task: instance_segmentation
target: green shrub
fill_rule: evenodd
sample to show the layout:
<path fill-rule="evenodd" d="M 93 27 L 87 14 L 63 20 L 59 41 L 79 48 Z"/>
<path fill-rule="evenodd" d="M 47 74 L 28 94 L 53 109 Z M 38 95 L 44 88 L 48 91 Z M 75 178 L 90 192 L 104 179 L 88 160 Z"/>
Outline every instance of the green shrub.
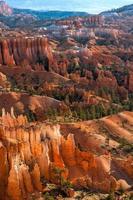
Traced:
<path fill-rule="evenodd" d="M 44 197 L 44 200 L 55 200 L 55 198 L 47 192 L 43 197 Z"/>
<path fill-rule="evenodd" d="M 114 192 L 110 192 L 110 193 L 106 199 L 107 200 L 115 200 L 115 196 Z"/>

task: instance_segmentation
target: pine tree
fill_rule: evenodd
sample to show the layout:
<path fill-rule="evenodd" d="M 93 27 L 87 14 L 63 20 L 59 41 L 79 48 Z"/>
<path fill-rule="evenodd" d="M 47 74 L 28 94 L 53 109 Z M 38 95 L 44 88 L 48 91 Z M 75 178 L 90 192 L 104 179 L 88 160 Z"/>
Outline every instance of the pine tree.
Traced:
<path fill-rule="evenodd" d="M 80 119 L 85 120 L 86 120 L 86 114 L 83 108 L 80 108 Z"/>
<path fill-rule="evenodd" d="M 96 118 L 96 109 L 95 105 L 92 105 L 91 108 L 90 112 L 91 110 L 91 118 L 94 119 Z"/>

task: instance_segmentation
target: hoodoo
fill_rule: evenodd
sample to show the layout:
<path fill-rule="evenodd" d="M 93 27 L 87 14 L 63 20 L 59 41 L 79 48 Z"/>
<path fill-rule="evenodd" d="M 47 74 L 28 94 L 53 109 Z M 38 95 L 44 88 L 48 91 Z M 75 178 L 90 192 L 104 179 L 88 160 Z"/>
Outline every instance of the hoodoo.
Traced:
<path fill-rule="evenodd" d="M 5 39 L 0 41 L 0 64 L 3 65 L 16 66 L 14 65 L 20 66 L 29 65 L 40 64 L 44 65 L 44 67 L 47 71 L 49 70 L 49 66 L 51 65 L 53 61 L 53 57 L 51 48 L 48 42 L 47 38 L 37 37 L 39 38 L 25 38 L 9 39 Z"/>
<path fill-rule="evenodd" d="M 0 200 L 56 200 L 75 199 L 88 200 L 92 199 L 103 200 L 133 200 L 133 5 L 129 5 L 116 9 L 110 10 L 97 14 L 88 14 L 88 9 L 91 11 L 92 1 L 88 7 L 89 2 L 81 0 L 75 5 L 76 0 L 56 0 L 48 1 L 38 0 L 32 1 L 12 0 L 8 0 L 10 7 L 2 0 L 0 0 Z M 92 11 L 103 10 L 99 6 L 97 0 Z M 68 7 L 70 10 L 78 8 L 87 12 L 73 11 L 65 11 Z M 49 11 L 43 11 L 42 8 L 55 8 L 56 3 L 56 10 Z M 63 11 L 57 10 L 62 7 Z M 116 3 L 119 4 L 120 0 Z"/>
<path fill-rule="evenodd" d="M 19 200 L 24 199 L 29 199 L 31 194 L 35 191 L 42 192 L 43 188 L 43 181 L 51 181 L 55 183 L 59 182 L 54 174 L 54 169 L 57 168 L 64 170 L 63 175 L 64 179 L 69 180 L 78 188 L 87 187 L 94 188 L 105 192 L 109 192 L 113 187 L 114 191 L 118 186 L 117 180 L 111 174 L 111 159 L 110 154 L 98 156 L 91 152 L 82 150 L 76 145 L 74 137 L 72 134 L 69 134 L 66 139 L 61 133 L 60 126 L 56 125 L 51 125 L 44 123 L 29 123 L 26 117 L 21 115 L 22 116 L 15 117 L 13 113 L 13 107 L 11 111 L 12 114 L 6 113 L 3 109 L 3 113 L 4 113 L 0 119 L 0 153 L 2 160 L 1 159 L 0 171 L 2 172 L 0 176 L 0 196 L 4 198 L 2 200 L 9 199 Z"/>

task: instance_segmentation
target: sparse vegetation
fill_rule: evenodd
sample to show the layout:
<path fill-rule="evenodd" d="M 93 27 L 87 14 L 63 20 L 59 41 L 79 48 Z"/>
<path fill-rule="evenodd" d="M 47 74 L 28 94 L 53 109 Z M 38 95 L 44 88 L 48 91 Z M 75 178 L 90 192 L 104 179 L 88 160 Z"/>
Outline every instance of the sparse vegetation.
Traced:
<path fill-rule="evenodd" d="M 54 167 L 53 170 L 53 175 L 56 182 L 56 185 L 52 185 L 51 190 L 49 186 L 49 192 L 44 193 L 43 197 L 47 200 L 52 200 L 57 198 L 57 196 L 64 197 L 69 197 L 69 191 L 71 191 L 73 187 L 69 180 L 66 180 L 63 176 L 64 171 L 65 173 L 65 169 L 62 169 L 58 167 Z"/>
<path fill-rule="evenodd" d="M 113 192 L 109 192 L 111 193 L 107 196 L 106 200 L 115 200 L 115 193 Z"/>
<path fill-rule="evenodd" d="M 57 200 L 71 197 L 78 200 L 85 199 L 116 200 L 133 200 L 133 196 L 130 196 L 132 180 L 132 164 L 133 146 L 132 142 L 133 126 L 133 114 L 125 111 L 133 111 L 133 5 L 114 10 L 97 15 L 89 15 L 83 12 L 37 11 L 25 9 L 14 9 L 4 3 L 4 1 L 0 1 L 0 111 L 0 145 L 0 154 L 1 158 L 0 165 L 0 197 L 15 199 L 32 199 Z M 110 191 L 110 194 L 99 194 L 100 191 L 104 193 Z M 81 188 L 81 191 L 74 190 Z"/>
<path fill-rule="evenodd" d="M 26 109 L 25 114 L 26 115 L 29 122 L 32 122 L 37 121 L 37 117 L 35 113 L 31 110 L 30 109 Z"/>
<path fill-rule="evenodd" d="M 133 155 L 133 144 L 129 143 L 128 141 L 123 138 L 121 139 L 119 139 L 119 144 L 120 142 L 119 148 L 123 150 L 123 152 L 128 153 L 132 155 Z"/>

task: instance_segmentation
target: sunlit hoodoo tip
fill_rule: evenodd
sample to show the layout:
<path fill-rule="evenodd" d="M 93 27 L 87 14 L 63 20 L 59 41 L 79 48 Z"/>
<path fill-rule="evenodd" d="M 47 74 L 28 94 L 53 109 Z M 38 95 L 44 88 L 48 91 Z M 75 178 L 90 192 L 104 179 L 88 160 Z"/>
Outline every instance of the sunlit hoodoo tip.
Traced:
<path fill-rule="evenodd" d="M 14 107 L 11 107 L 11 117 L 14 118 L 15 118 L 14 109 Z"/>
<path fill-rule="evenodd" d="M 5 108 L 2 108 L 2 116 L 3 118 L 6 114 Z"/>

